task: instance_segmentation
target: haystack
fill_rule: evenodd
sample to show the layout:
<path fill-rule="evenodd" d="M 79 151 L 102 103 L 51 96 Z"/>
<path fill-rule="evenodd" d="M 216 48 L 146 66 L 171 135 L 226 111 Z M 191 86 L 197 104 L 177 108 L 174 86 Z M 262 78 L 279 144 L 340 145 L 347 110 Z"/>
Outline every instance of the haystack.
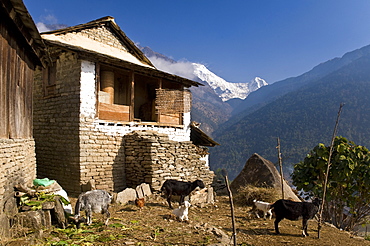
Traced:
<path fill-rule="evenodd" d="M 248 185 L 252 185 L 258 187 L 271 187 L 275 188 L 281 198 L 281 176 L 272 162 L 265 159 L 256 153 L 248 159 L 243 169 L 240 173 L 232 182 L 230 187 L 233 193 L 237 193 L 239 188 Z M 300 200 L 289 185 L 283 179 L 284 191 L 284 199 L 291 199 L 296 201 L 300 201 Z"/>

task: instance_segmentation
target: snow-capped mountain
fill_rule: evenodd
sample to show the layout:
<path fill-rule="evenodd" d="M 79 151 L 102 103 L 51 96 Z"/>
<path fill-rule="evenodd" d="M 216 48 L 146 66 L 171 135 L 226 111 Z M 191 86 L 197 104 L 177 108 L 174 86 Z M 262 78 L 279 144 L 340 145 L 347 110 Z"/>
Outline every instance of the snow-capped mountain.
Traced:
<path fill-rule="evenodd" d="M 185 61 L 175 61 L 169 58 L 162 54 L 156 52 L 152 50 L 148 47 L 142 47 L 138 46 L 151 61 L 157 69 L 173 74 L 193 80 L 207 83 L 221 99 L 221 100 L 225 102 L 231 99 L 239 99 L 243 100 L 252 92 L 258 89 L 263 86 L 268 85 L 266 81 L 258 77 L 257 77 L 248 83 L 234 83 L 228 82 L 224 79 L 218 76 L 209 70 L 206 66 L 202 64 Z"/>
<path fill-rule="evenodd" d="M 211 135 L 218 127 L 229 119 L 232 115 L 232 113 L 245 98 L 252 92 L 268 84 L 262 79 L 257 77 L 249 83 L 234 83 L 228 82 L 215 74 L 208 69 L 204 65 L 187 61 L 176 61 L 162 54 L 156 52 L 147 47 L 142 47 L 138 46 L 149 59 L 157 69 L 195 81 L 202 83 L 205 86 L 193 87 L 190 88 L 193 96 L 191 115 L 192 120 L 201 124 L 202 130 Z"/>
<path fill-rule="evenodd" d="M 258 77 L 248 83 L 234 83 L 228 82 L 207 69 L 204 65 L 196 63 L 192 63 L 194 70 L 194 74 L 202 81 L 208 83 L 215 92 L 223 101 L 227 101 L 234 98 L 238 98 L 243 100 L 252 92 L 258 89 L 263 86 L 268 85 L 266 81 Z"/>

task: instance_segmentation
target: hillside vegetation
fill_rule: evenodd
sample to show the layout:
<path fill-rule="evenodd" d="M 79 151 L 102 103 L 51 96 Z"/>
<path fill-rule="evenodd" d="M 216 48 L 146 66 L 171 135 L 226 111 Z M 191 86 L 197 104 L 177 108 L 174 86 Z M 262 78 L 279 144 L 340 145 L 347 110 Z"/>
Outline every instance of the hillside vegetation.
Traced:
<path fill-rule="evenodd" d="M 302 160 L 309 151 L 319 143 L 329 144 L 331 137 L 340 103 L 345 103 L 340 120 L 338 134 L 359 145 L 370 147 L 370 133 L 368 129 L 370 121 L 370 68 L 370 55 L 366 55 L 330 74 L 320 79 L 307 84 L 298 90 L 289 93 L 283 96 L 248 115 L 230 126 L 214 133 L 215 140 L 222 145 L 211 149 L 210 161 L 212 169 L 225 168 L 229 171 L 230 178 L 233 179 L 240 172 L 247 160 L 254 152 L 273 162 L 277 164 L 277 137 L 280 137 L 283 160 L 287 172 L 291 165 Z"/>
<path fill-rule="evenodd" d="M 228 120 L 231 116 L 232 109 L 230 105 L 222 101 L 215 93 L 211 87 L 207 83 L 206 85 L 191 89 L 193 97 L 192 100 L 191 119 L 196 122 L 201 123 L 201 129 L 205 132 L 210 135 L 222 124 Z"/>

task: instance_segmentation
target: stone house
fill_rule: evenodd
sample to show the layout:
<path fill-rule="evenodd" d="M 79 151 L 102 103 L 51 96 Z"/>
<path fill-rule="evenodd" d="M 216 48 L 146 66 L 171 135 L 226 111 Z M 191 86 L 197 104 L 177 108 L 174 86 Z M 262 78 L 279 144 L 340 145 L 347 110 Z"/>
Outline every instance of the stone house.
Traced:
<path fill-rule="evenodd" d="M 16 201 L 14 197 L 14 186 L 18 184 L 31 183 L 36 177 L 36 169 L 35 142 L 32 133 L 32 97 L 33 77 L 36 66 L 42 66 L 45 55 L 43 42 L 37 29 L 25 6 L 21 0 L 0 0 L 0 59 L 0 238 L 3 236 L 9 236 L 9 231 L 10 225 L 9 220 L 17 211 Z"/>
<path fill-rule="evenodd" d="M 149 60 L 124 33 L 110 16 L 83 24 L 41 34 L 52 60 L 48 68 L 36 70 L 34 83 L 34 135 L 36 144 L 37 174 L 39 178 L 55 179 L 69 194 L 79 194 L 92 179 L 96 188 L 117 192 L 144 182 L 148 183 L 153 190 L 158 190 L 163 181 L 170 178 L 191 181 L 200 177 L 207 184 L 212 183 L 213 173 L 209 168 L 207 160 L 208 154 L 205 148 L 192 142 L 191 137 L 192 128 L 190 123 L 191 94 L 188 88 L 202 85 L 197 82 L 157 70 Z M 209 146 L 218 144 L 211 141 Z"/>

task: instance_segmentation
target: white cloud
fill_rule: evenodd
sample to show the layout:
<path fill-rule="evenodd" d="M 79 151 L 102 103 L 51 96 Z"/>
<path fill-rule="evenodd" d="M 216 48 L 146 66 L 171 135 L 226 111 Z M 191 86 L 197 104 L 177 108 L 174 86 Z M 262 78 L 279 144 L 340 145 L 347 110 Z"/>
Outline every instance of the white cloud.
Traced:
<path fill-rule="evenodd" d="M 53 14 L 49 13 L 51 11 L 46 9 L 44 10 L 45 14 L 40 17 L 40 22 L 36 23 L 37 28 L 40 33 L 43 32 L 51 31 L 54 30 L 49 27 L 54 25 L 54 26 L 58 25 L 58 20 Z M 55 28 L 54 29 L 55 31 Z"/>
<path fill-rule="evenodd" d="M 50 31 L 49 27 L 48 29 L 47 26 L 46 27 L 45 23 L 39 22 L 35 24 L 37 25 L 36 26 L 38 30 L 40 33 Z"/>
<path fill-rule="evenodd" d="M 58 22 L 57 18 L 53 15 L 51 14 L 47 14 L 49 15 L 42 16 L 41 18 L 43 22 L 45 22 L 49 24 L 57 24 Z"/>
<path fill-rule="evenodd" d="M 153 64 L 156 68 L 165 72 L 179 76 L 192 80 L 193 80 L 197 78 L 195 74 L 194 73 L 194 68 L 192 63 L 187 61 L 181 61 L 174 63 L 165 60 L 161 58 L 155 57 L 148 57 Z"/>

